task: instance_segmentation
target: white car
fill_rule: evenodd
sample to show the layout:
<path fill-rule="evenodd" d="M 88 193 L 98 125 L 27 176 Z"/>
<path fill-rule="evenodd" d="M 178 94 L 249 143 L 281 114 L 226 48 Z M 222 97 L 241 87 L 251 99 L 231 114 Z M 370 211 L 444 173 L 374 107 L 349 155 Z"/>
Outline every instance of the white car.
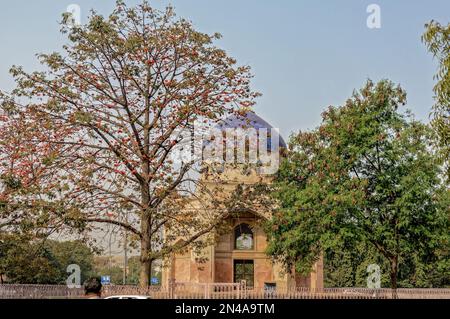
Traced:
<path fill-rule="evenodd" d="M 151 299 L 150 296 L 136 295 L 118 295 L 116 296 L 110 296 L 103 298 L 106 299 Z"/>

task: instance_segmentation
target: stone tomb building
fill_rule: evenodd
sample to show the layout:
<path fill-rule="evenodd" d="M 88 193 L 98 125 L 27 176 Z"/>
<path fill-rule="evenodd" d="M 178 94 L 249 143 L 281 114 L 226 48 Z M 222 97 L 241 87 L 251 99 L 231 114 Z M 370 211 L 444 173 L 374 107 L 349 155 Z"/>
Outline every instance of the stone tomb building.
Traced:
<path fill-rule="evenodd" d="M 265 254 L 267 244 L 266 235 L 261 225 L 265 218 L 270 218 L 270 212 L 264 211 L 264 208 L 258 208 L 253 210 L 242 212 L 227 219 L 226 222 L 230 231 L 217 237 L 214 243 L 202 250 L 202 262 L 198 261 L 196 253 L 191 249 L 182 254 L 175 254 L 163 269 L 162 284 L 167 284 L 171 280 L 187 283 L 236 283 L 245 280 L 248 287 L 258 290 L 269 288 L 280 290 L 296 287 L 302 287 L 318 289 L 323 288 L 323 263 L 321 259 L 315 264 L 311 273 L 307 276 L 302 276 L 292 271 L 288 274 L 281 265 L 272 262 L 271 258 Z M 260 174 L 255 170 L 243 175 L 242 170 L 225 166 L 223 173 L 225 177 L 221 186 L 225 192 L 232 192 L 238 184 L 254 184 L 271 177 L 265 174 Z M 271 129 L 269 124 L 251 111 L 246 113 L 245 117 L 239 116 L 233 116 L 225 120 L 223 127 L 241 127 L 250 125 L 257 130 L 262 128 Z M 201 178 L 205 184 L 210 183 L 209 187 L 215 187 L 213 180 L 209 181 L 208 173 L 204 173 Z M 281 136 L 278 144 L 280 148 L 287 147 Z M 268 149 L 274 152 L 272 145 L 268 142 Z"/>

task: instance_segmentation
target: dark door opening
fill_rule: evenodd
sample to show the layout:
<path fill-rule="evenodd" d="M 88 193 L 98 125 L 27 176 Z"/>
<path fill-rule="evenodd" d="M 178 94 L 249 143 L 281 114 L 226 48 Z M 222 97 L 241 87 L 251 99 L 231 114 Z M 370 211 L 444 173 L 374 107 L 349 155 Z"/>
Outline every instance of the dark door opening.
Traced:
<path fill-rule="evenodd" d="M 247 287 L 253 288 L 254 284 L 254 261 L 252 260 L 234 260 L 234 282 L 238 283 L 242 281 L 243 280 L 247 281 L 246 282 Z"/>

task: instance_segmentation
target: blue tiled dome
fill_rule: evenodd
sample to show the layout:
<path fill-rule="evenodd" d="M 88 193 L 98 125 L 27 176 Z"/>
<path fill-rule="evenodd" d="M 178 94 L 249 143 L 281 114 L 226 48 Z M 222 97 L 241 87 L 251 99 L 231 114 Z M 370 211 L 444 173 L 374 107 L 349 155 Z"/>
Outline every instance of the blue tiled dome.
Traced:
<path fill-rule="evenodd" d="M 222 129 L 231 128 L 240 128 L 244 129 L 249 128 L 254 128 L 258 131 L 259 129 L 266 128 L 270 134 L 270 131 L 273 127 L 266 121 L 260 117 L 253 111 L 246 111 L 245 115 L 241 115 L 235 114 L 228 117 L 218 124 L 218 127 Z M 277 134 L 279 138 L 279 147 L 283 148 L 287 148 L 285 141 L 277 131 Z M 267 150 L 274 151 L 271 144 L 271 138 L 267 138 Z"/>

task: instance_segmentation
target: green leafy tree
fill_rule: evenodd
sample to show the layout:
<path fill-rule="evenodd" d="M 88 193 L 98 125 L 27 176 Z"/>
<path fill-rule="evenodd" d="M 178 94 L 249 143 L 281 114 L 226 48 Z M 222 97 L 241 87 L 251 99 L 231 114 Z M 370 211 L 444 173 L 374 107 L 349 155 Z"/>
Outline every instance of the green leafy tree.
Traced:
<path fill-rule="evenodd" d="M 81 275 L 81 282 L 82 282 L 93 275 L 94 256 L 94 252 L 91 248 L 81 241 L 61 241 L 47 240 L 44 244 L 45 248 L 51 252 L 52 258 L 57 261 L 57 267 L 59 271 L 59 282 L 64 283 L 68 275 L 67 272 L 67 267 L 72 264 L 80 265 Z"/>
<path fill-rule="evenodd" d="M 371 245 L 363 242 L 359 242 L 355 243 L 342 243 L 331 250 L 331 249 L 324 252 L 324 285 L 327 287 L 367 287 L 367 266 L 371 264 L 376 264 L 381 266 L 383 263 L 383 258 L 374 252 L 374 250 Z M 386 273 L 382 266 L 382 286 L 386 286 Z M 387 284 L 389 285 L 389 280 L 387 280 Z"/>
<path fill-rule="evenodd" d="M 366 287 L 368 274 L 367 269 L 368 265 L 373 264 L 379 265 L 381 270 L 381 287 L 390 287 L 389 270 L 389 264 L 385 258 L 370 244 L 362 242 L 358 242 L 353 245 L 342 245 L 333 249 L 324 252 L 324 285 L 327 287 Z M 448 254 L 438 250 L 425 256 L 414 253 L 403 258 L 399 266 L 398 279 L 399 287 L 410 288 L 446 288 L 450 286 L 450 279 L 448 275 L 450 271 Z"/>
<path fill-rule="evenodd" d="M 39 244 L 32 244 L 30 239 L 22 236 L 12 235 L 2 235 L 0 241 L 0 272 L 10 283 L 33 284 L 57 284 L 59 280 L 59 271 L 57 262 L 46 248 Z"/>
<path fill-rule="evenodd" d="M 3 234 L 0 238 L 0 275 L 6 278 L 10 283 L 33 284 L 65 284 L 68 275 L 67 270 L 67 266 L 71 264 L 76 264 L 80 266 L 82 281 L 91 276 L 93 267 L 93 253 L 90 248 L 80 241 L 70 241 L 62 242 L 47 240 L 34 240 L 23 235 L 7 235 Z"/>
<path fill-rule="evenodd" d="M 447 177 L 450 178 L 450 168 L 449 164 L 450 156 L 450 24 L 442 25 L 438 22 L 432 21 L 425 25 L 426 30 L 422 38 L 429 50 L 437 60 L 439 64 L 439 68 L 435 78 L 438 81 L 434 88 L 436 102 L 433 109 L 434 117 L 432 123 L 440 137 L 440 144 L 443 150 L 443 154 L 447 167 Z"/>
<path fill-rule="evenodd" d="M 267 226 L 269 241 L 268 253 L 288 266 L 295 265 L 298 271 L 307 272 L 323 251 L 337 249 L 346 243 L 363 242 L 371 245 L 389 264 L 390 286 L 395 290 L 398 284 L 399 263 L 412 254 L 423 256 L 435 251 L 440 247 L 448 247 L 449 198 L 447 189 L 442 180 L 442 173 L 433 146 L 433 136 L 431 130 L 425 125 L 413 120 L 411 115 L 399 113 L 398 107 L 406 103 L 406 92 L 385 80 L 375 84 L 370 81 L 341 107 L 330 107 L 323 114 L 322 125 L 310 132 L 301 132 L 292 136 L 288 153 L 280 168 L 275 186 L 274 196 L 281 206 Z"/>

